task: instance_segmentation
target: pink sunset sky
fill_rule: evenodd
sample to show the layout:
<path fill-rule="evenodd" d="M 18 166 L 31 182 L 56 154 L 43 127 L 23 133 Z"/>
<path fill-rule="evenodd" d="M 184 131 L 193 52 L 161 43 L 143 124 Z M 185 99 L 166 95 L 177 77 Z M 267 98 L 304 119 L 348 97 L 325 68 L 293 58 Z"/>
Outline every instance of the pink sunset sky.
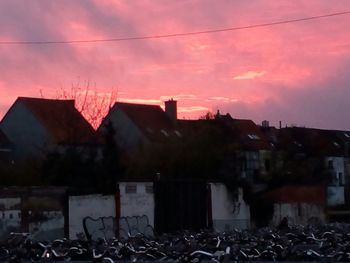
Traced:
<path fill-rule="evenodd" d="M 0 44 L 0 119 L 18 96 L 40 97 L 40 89 L 46 98 L 54 98 L 61 88 L 69 90 L 72 84 L 84 86 L 89 81 L 98 94 L 107 94 L 116 89 L 118 100 L 139 103 L 161 104 L 170 97 L 178 100 L 179 118 L 196 118 L 210 111 L 214 112 L 229 113 L 236 118 L 247 118 L 259 123 L 265 119 L 275 126 L 281 120 L 283 126 L 292 124 L 309 127 L 339 129 L 350 129 L 349 113 L 350 109 L 350 14 L 294 23 L 249 29 L 178 37 L 128 41 L 71 44 L 27 45 Z M 250 1 L 220 0 L 123 0 L 61 0 L 57 1 L 35 0 L 1 0 L 0 5 L 0 41 L 58 41 L 121 38 L 181 33 L 245 26 L 350 11 L 350 0 L 331 1 L 327 0 L 254 0 Z"/>

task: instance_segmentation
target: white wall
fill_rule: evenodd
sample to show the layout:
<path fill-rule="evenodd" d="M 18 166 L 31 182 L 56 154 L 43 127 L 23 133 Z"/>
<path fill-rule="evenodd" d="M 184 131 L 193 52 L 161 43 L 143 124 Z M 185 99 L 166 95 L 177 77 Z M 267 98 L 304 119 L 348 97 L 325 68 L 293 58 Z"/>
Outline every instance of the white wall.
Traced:
<path fill-rule="evenodd" d="M 243 199 L 243 192 L 241 188 L 239 189 L 237 198 L 235 202 L 233 202 L 231 197 L 229 194 L 225 185 L 221 183 L 211 183 L 212 211 L 212 216 L 214 229 L 218 231 L 222 231 L 229 230 L 234 228 L 247 229 L 250 225 L 250 210 L 249 205 L 246 204 Z"/>
<path fill-rule="evenodd" d="M 148 217 L 149 223 L 154 228 L 154 212 L 155 206 L 153 188 L 153 183 L 149 182 L 135 182 L 129 183 L 123 182 L 119 183 L 121 212 L 121 217 L 132 216 L 140 216 L 145 215 Z M 126 187 L 131 186 L 133 187 L 136 186 L 136 193 L 126 193 Z"/>
<path fill-rule="evenodd" d="M 39 220 L 32 222 L 30 222 L 28 228 L 34 239 L 41 240 L 53 240 L 59 238 L 63 238 L 65 233 L 64 232 L 64 216 L 62 211 L 56 210 L 58 211 L 43 211 L 42 214 L 45 218 L 44 220 Z"/>
<path fill-rule="evenodd" d="M 21 227 L 21 209 L 20 211 L 21 198 L 1 198 L 0 201 L 0 208 L 1 206 L 0 215 L 0 239 L 4 238 L 11 232 L 16 231 L 18 232 Z"/>
<path fill-rule="evenodd" d="M 285 216 L 287 218 L 289 223 L 294 224 L 299 224 L 306 225 L 311 218 L 317 218 L 324 222 L 325 222 L 325 216 L 324 207 L 319 205 L 303 203 L 274 203 L 274 212 L 272 220 L 272 225 L 277 226 Z"/>
<path fill-rule="evenodd" d="M 333 206 L 345 204 L 345 198 L 344 187 L 342 186 L 330 186 L 328 187 L 327 188 L 327 205 L 329 206 Z"/>
<path fill-rule="evenodd" d="M 69 239 L 76 239 L 78 234 L 84 233 L 83 226 L 83 219 L 89 216 L 93 218 L 106 217 L 110 216 L 114 217 L 116 216 L 115 197 L 114 195 L 107 195 L 93 194 L 95 195 L 73 196 L 69 196 Z"/>

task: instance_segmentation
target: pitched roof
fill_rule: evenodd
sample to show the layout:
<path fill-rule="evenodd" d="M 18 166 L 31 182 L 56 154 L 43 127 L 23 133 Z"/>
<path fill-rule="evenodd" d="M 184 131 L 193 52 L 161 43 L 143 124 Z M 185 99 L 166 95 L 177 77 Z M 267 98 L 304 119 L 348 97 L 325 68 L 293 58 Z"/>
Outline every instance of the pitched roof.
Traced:
<path fill-rule="evenodd" d="M 285 186 L 266 193 L 264 197 L 274 202 L 283 203 L 305 203 L 321 205 L 326 205 L 326 195 L 325 188 L 321 186 Z"/>
<path fill-rule="evenodd" d="M 340 156 L 344 155 L 345 143 L 344 139 L 340 136 L 347 133 L 331 130 L 326 130 L 310 128 L 297 127 L 281 128 L 278 135 L 279 139 L 279 145 L 280 149 L 293 149 L 299 152 L 309 154 L 311 155 Z"/>
<path fill-rule="evenodd" d="M 216 119 L 200 119 L 196 120 L 177 120 L 177 126 L 183 135 L 187 137 L 189 136 L 193 136 L 195 137 L 204 135 L 213 139 L 217 139 L 219 136 L 222 141 L 229 143 L 234 142 L 231 129 Z"/>
<path fill-rule="evenodd" d="M 115 107 L 123 111 L 133 122 L 141 131 L 146 137 L 153 141 L 158 141 L 166 138 L 172 136 L 176 136 L 174 124 L 162 109 L 159 105 L 134 104 L 130 103 L 117 102 L 113 108 Z"/>
<path fill-rule="evenodd" d="M 89 144 L 96 143 L 96 134 L 94 129 L 75 107 L 74 104 L 74 100 L 59 100 L 23 97 L 19 97 L 16 102 L 24 104 L 26 108 L 30 110 L 32 113 L 48 131 L 51 136 L 54 143 L 59 144 Z"/>
<path fill-rule="evenodd" d="M 223 121 L 226 125 L 232 129 L 233 135 L 237 137 L 238 142 L 242 145 L 244 149 L 249 150 L 270 150 L 271 146 L 266 136 L 261 130 L 258 125 L 255 124 L 252 120 L 242 119 L 234 119 L 228 114 L 225 115 L 220 115 L 218 118 Z"/>

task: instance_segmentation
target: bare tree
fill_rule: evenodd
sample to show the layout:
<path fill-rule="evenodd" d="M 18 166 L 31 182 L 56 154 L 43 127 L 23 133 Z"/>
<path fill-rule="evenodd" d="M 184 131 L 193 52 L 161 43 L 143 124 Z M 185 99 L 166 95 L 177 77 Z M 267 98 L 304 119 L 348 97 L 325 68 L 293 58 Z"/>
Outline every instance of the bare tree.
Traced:
<path fill-rule="evenodd" d="M 92 88 L 90 80 L 81 83 L 80 79 L 78 79 L 77 83 L 72 83 L 70 89 L 65 88 L 61 86 L 56 92 L 54 96 L 55 99 L 70 99 L 75 101 L 75 106 L 78 110 L 87 120 L 95 129 L 99 126 L 103 118 L 108 112 L 109 110 L 117 100 L 117 89 L 113 88 L 108 92 L 101 92 L 97 91 L 95 82 Z M 45 97 L 42 90 L 39 90 L 40 94 L 42 98 L 46 98 Z"/>

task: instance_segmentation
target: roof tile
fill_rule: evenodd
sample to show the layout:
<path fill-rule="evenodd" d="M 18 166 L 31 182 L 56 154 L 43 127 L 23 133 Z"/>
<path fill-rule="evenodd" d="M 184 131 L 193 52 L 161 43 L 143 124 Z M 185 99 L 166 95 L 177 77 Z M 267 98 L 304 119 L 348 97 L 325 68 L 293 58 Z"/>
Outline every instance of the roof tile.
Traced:
<path fill-rule="evenodd" d="M 134 123 L 142 132 L 146 137 L 153 141 L 159 141 L 167 138 L 176 135 L 174 125 L 170 119 L 162 109 L 160 106 L 156 105 L 136 104 L 117 102 L 115 105 L 115 107 L 123 111 Z"/>
<path fill-rule="evenodd" d="M 74 100 L 57 100 L 36 98 L 20 97 L 19 96 L 18 101 L 23 103 L 39 120 L 46 129 L 48 130 L 52 137 L 54 143 L 59 144 L 93 144 L 97 142 L 96 134 L 94 129 L 75 107 L 74 104 Z"/>

